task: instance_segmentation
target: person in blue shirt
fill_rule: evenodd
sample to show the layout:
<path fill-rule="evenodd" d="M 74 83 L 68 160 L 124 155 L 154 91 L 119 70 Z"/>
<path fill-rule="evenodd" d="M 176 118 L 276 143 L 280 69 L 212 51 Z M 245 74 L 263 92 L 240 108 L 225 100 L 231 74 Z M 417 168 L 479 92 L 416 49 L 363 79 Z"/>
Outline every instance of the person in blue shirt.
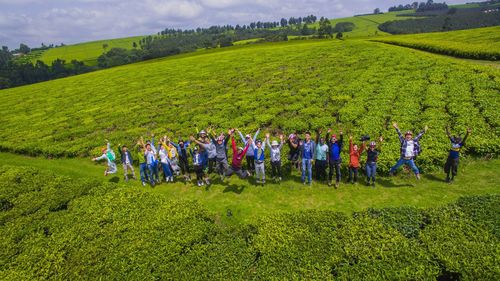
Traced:
<path fill-rule="evenodd" d="M 316 144 L 311 138 L 311 133 L 306 131 L 304 140 L 299 142 L 300 148 L 300 153 L 302 160 L 302 173 L 301 177 L 303 184 L 306 184 L 306 175 L 307 177 L 307 184 L 312 185 L 312 162 L 314 161 Z"/>
<path fill-rule="evenodd" d="M 193 164 L 194 170 L 196 174 L 197 180 L 197 185 L 199 186 L 203 186 L 204 184 L 204 173 L 203 160 L 203 156 L 198 147 L 195 146 L 194 149 L 189 149 L 191 155 L 193 160 Z M 207 185 L 209 184 L 208 182 Z"/>
<path fill-rule="evenodd" d="M 451 142 L 451 147 L 449 151 L 448 157 L 444 167 L 444 170 L 446 174 L 446 182 L 450 183 L 453 182 L 455 176 L 457 175 L 459 162 L 460 152 L 465 144 L 466 140 L 471 132 L 471 128 L 468 128 L 466 133 L 463 139 L 459 136 L 451 136 L 449 129 L 448 127 L 446 130 L 447 135 Z M 449 176 L 451 172 L 451 177 Z"/>
<path fill-rule="evenodd" d="M 328 143 L 329 153 L 328 161 L 329 165 L 329 178 L 328 185 L 331 186 L 332 184 L 333 174 L 335 173 L 336 177 L 336 181 L 335 188 L 339 188 L 341 177 L 341 171 L 340 169 L 342 160 L 341 158 L 341 154 L 343 146 L 343 132 L 341 131 L 339 132 L 340 136 L 340 139 L 337 139 L 337 135 L 333 134 L 330 139 L 331 128 L 330 130 L 329 128 L 326 137 Z"/>

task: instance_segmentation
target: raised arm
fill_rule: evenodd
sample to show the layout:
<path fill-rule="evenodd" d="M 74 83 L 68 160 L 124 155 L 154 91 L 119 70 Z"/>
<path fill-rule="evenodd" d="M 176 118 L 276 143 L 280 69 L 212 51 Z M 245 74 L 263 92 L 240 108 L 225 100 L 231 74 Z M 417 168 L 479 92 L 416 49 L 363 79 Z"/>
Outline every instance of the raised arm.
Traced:
<path fill-rule="evenodd" d="M 427 124 L 424 128 L 424 130 L 420 132 L 414 140 L 417 141 L 421 138 L 428 129 L 428 128 Z"/>
<path fill-rule="evenodd" d="M 400 142 L 403 142 L 404 140 L 404 138 L 396 122 L 395 123 L 394 121 L 393 126 L 395 129 L 398 135 Z"/>
<path fill-rule="evenodd" d="M 281 150 L 284 144 L 284 137 L 282 133 L 279 137 L 280 137 L 280 145 L 278 146 L 278 150 Z"/>
<path fill-rule="evenodd" d="M 446 132 L 447 136 L 450 140 L 451 141 L 452 141 L 452 137 L 450 132 L 449 127 L 446 127 Z"/>
<path fill-rule="evenodd" d="M 246 144 L 247 142 L 244 136 L 240 130 L 236 129 L 243 143 Z"/>
<path fill-rule="evenodd" d="M 260 127 L 256 132 L 253 138 L 253 142 L 255 142 L 260 132 Z"/>
<path fill-rule="evenodd" d="M 470 129 L 472 128 L 468 128 L 464 137 L 462 141 L 462 146 L 464 146 L 466 141 L 472 130 Z"/>
<path fill-rule="evenodd" d="M 354 145 L 353 144 L 353 140 L 352 142 L 353 137 L 351 135 L 349 138 L 349 152 L 350 154 L 353 150 Z"/>
<path fill-rule="evenodd" d="M 236 154 L 237 152 L 237 148 L 236 143 L 233 135 L 231 138 L 231 142 L 232 146 L 233 154 Z"/>
<path fill-rule="evenodd" d="M 272 147 L 269 140 L 270 136 L 269 132 L 268 134 L 267 132 L 265 142 L 267 146 L 271 149 Z"/>

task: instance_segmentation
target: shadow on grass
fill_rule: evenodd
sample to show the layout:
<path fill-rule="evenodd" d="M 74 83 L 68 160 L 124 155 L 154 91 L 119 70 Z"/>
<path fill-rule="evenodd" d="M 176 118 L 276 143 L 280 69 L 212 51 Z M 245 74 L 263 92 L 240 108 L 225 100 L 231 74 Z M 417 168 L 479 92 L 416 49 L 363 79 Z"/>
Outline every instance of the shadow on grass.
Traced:
<path fill-rule="evenodd" d="M 441 178 L 435 175 L 431 174 L 425 174 L 424 177 L 425 178 L 431 181 L 440 182 L 445 183 L 446 182 L 444 178 Z"/>
<path fill-rule="evenodd" d="M 384 179 L 377 179 L 376 183 L 379 185 L 380 185 L 387 188 L 391 188 L 408 187 L 413 187 L 413 185 L 407 183 L 403 184 L 395 184 L 392 180 Z"/>
<path fill-rule="evenodd" d="M 240 186 L 233 184 L 228 184 L 224 190 L 223 193 L 232 192 L 237 194 L 241 194 L 245 188 L 246 187 L 242 185 Z"/>
<path fill-rule="evenodd" d="M 118 183 L 120 181 L 119 177 L 115 176 L 111 178 L 110 177 L 109 182 Z"/>

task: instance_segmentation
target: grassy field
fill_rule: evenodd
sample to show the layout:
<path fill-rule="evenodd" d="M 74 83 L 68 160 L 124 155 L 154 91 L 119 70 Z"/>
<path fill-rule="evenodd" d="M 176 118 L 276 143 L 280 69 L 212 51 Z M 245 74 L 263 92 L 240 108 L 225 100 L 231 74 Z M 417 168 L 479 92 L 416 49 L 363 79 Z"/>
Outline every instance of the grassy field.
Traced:
<path fill-rule="evenodd" d="M 132 42 L 139 44 L 139 40 L 145 36 L 137 36 L 135 37 L 131 37 L 114 39 L 94 41 L 54 48 L 45 51 L 39 56 L 32 59 L 35 60 L 41 60 L 47 64 L 51 64 L 55 60 L 59 58 L 64 60 L 68 63 L 74 59 L 81 61 L 88 65 L 97 65 L 97 58 L 107 50 L 114 48 L 118 48 L 133 49 Z M 106 50 L 103 48 L 103 44 L 109 44 Z"/>
<path fill-rule="evenodd" d="M 341 129 L 358 137 L 362 134 L 383 135 L 386 139 L 380 161 L 380 169 L 385 172 L 397 157 L 399 145 L 396 134 L 390 123 L 396 120 L 402 129 L 420 130 L 427 124 L 431 128 L 423 140 L 424 149 L 420 159 L 423 169 L 435 168 L 445 156 L 448 146 L 444 128 L 449 124 L 454 131 L 463 133 L 468 125 L 475 131 L 468 142 L 469 151 L 481 155 L 498 152 L 500 146 L 497 141 L 500 121 L 498 114 L 498 70 L 386 44 L 356 40 L 307 40 L 245 46 L 202 52 L 125 66 L 63 79 L 1 91 L 0 100 L 0 123 L 2 127 L 0 145 L 2 149 L 30 155 L 65 156 L 88 156 L 97 152 L 106 137 L 114 144 L 133 144 L 139 136 L 153 133 L 185 138 L 197 128 L 213 125 L 223 130 L 233 126 L 249 132 L 261 127 L 272 133 L 281 130 L 287 132 L 332 127 L 336 133 Z"/>
<path fill-rule="evenodd" d="M 427 208 L 447 204 L 462 196 L 499 193 L 500 182 L 497 176 L 500 165 L 500 160 L 466 160 L 461 165 L 458 177 L 454 184 L 447 184 L 441 171 L 425 175 L 421 181 L 417 182 L 412 175 L 404 174 L 395 178 L 380 177 L 377 188 L 365 187 L 362 175 L 359 184 L 355 185 L 345 183 L 337 190 L 322 183 L 314 183 L 312 187 L 301 185 L 298 171 L 280 184 L 270 182 L 264 187 L 254 185 L 253 180 L 246 181 L 233 177 L 222 184 L 215 176 L 213 180 L 214 184 L 209 187 L 197 187 L 192 183 L 181 181 L 171 184 L 164 183 L 153 188 L 142 186 L 139 181 L 132 180 L 127 183 L 123 182 L 121 166 L 117 175 L 106 177 L 102 175 L 105 168 L 102 164 L 96 164 L 87 159 L 55 159 L 51 160 L 29 157 L 7 153 L 0 153 L 0 165 L 27 167 L 50 171 L 62 176 L 67 176 L 73 179 L 91 179 L 118 183 L 121 187 L 139 189 L 167 198 L 181 198 L 185 200 L 195 200 L 218 216 L 222 220 L 229 223 L 253 222 L 265 215 L 302 210 L 328 210 L 348 213 L 373 208 L 408 206 Z"/>
<path fill-rule="evenodd" d="M 378 41 L 437 53 L 466 58 L 477 59 L 500 60 L 500 26 L 490 27 L 466 30 L 408 35 L 399 35 L 376 39 Z"/>

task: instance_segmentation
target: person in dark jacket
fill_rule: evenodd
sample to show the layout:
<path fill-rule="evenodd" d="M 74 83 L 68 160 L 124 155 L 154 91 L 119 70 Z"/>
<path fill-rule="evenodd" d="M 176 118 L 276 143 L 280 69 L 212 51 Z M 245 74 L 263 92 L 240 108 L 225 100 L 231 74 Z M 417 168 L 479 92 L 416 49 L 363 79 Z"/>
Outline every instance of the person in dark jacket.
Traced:
<path fill-rule="evenodd" d="M 124 177 L 125 181 L 128 181 L 128 170 L 130 169 L 133 179 L 136 179 L 135 172 L 133 166 L 133 158 L 131 153 L 125 145 L 121 146 L 119 143 L 118 148 L 119 153 L 120 151 L 121 158 L 121 162 L 123 166 L 124 172 Z"/>
<path fill-rule="evenodd" d="M 330 139 L 331 128 L 330 130 L 329 128 L 326 137 L 328 143 L 329 153 L 328 162 L 329 160 L 329 180 L 328 185 L 331 186 L 332 184 L 333 175 L 335 172 L 336 178 L 335 188 L 339 188 L 341 177 L 341 171 L 340 169 L 342 160 L 341 158 L 341 154 L 343 146 L 343 131 L 339 131 L 340 139 L 337 139 L 337 135 L 333 134 Z"/>
<path fill-rule="evenodd" d="M 316 144 L 311 138 L 311 133 L 306 131 L 305 135 L 305 139 L 299 142 L 300 148 L 300 153 L 302 160 L 302 173 L 301 177 L 303 184 L 306 184 L 306 178 L 307 180 L 307 184 L 312 185 L 312 163 L 314 160 Z"/>
<path fill-rule="evenodd" d="M 396 130 L 401 144 L 400 153 L 400 158 L 396 164 L 390 169 L 389 173 L 392 177 L 397 169 L 403 165 L 407 165 L 411 168 L 415 175 L 418 180 L 420 180 L 420 174 L 419 170 L 414 161 L 415 157 L 419 155 L 421 151 L 419 141 L 423 135 L 429 128 L 425 126 L 424 130 L 419 133 L 414 139 L 412 131 L 407 131 L 404 136 L 402 134 L 397 124 L 394 121 L 393 126 Z"/>
<path fill-rule="evenodd" d="M 451 136 L 449 129 L 448 127 L 446 130 L 447 135 L 451 142 L 451 147 L 449 151 L 448 157 L 444 167 L 444 170 L 446 174 L 446 182 L 451 183 L 456 175 L 457 175 L 459 162 L 460 152 L 464 145 L 471 131 L 469 127 L 463 139 L 459 136 Z M 449 176 L 451 171 L 451 177 Z"/>
<path fill-rule="evenodd" d="M 381 136 L 380 136 L 379 140 L 380 144 L 377 148 L 377 143 L 374 141 L 371 142 L 367 151 L 366 169 L 367 183 L 368 186 L 373 185 L 371 186 L 375 187 L 376 175 L 377 164 L 379 153 L 380 155 L 381 150 L 380 148 L 383 141 L 383 137 Z"/>

